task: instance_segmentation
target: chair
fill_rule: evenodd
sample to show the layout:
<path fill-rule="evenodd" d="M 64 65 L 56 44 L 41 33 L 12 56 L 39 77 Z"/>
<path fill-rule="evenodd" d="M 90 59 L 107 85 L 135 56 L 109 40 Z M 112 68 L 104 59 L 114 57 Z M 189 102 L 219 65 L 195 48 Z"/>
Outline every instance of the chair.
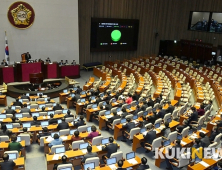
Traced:
<path fill-rule="evenodd" d="M 9 141 L 9 136 L 5 135 L 4 136 L 0 136 L 0 140 L 1 142 L 8 141 Z"/>
<path fill-rule="evenodd" d="M 40 146 L 44 146 L 44 139 L 47 137 L 43 136 L 45 137 L 40 137 Z"/>
<path fill-rule="evenodd" d="M 39 112 L 39 116 L 46 116 L 47 114 L 47 112 Z"/>
<path fill-rule="evenodd" d="M 157 148 L 158 148 L 162 146 L 161 142 L 162 144 L 162 138 L 161 137 L 157 137 L 159 138 L 154 139 L 152 143 L 153 144 L 145 143 L 145 147 L 144 148 L 146 149 L 154 152 L 156 147 Z"/>
<path fill-rule="evenodd" d="M 28 134 L 18 134 L 20 135 L 17 135 L 21 137 L 21 140 L 25 140 L 25 146 L 30 146 L 31 142 L 30 141 L 30 135 Z"/>
<path fill-rule="evenodd" d="M 47 107 L 52 107 L 54 105 L 52 103 L 48 103 L 44 106 Z"/>
<path fill-rule="evenodd" d="M 133 136 L 138 133 L 140 132 L 140 128 L 138 127 L 136 128 L 134 128 L 130 130 L 130 133 L 129 133 L 125 131 L 129 136 L 128 140 L 129 138 L 129 140 L 133 140 Z"/>
<path fill-rule="evenodd" d="M 189 127 L 187 127 L 183 129 L 181 133 L 182 134 L 182 138 L 188 136 Z"/>
<path fill-rule="evenodd" d="M 99 165 L 99 161 L 100 161 L 99 157 L 91 157 L 93 158 L 88 158 L 85 160 L 85 164 L 94 162 L 95 163 L 95 167 L 98 167 Z"/>
<path fill-rule="evenodd" d="M 72 117 L 67 117 L 69 118 L 65 118 L 65 122 L 73 122 L 74 118 Z"/>
<path fill-rule="evenodd" d="M 13 127 L 13 128 L 17 128 L 21 127 L 20 123 L 12 123 Z M 0 139 L 0 141 L 1 141 L 1 140 Z"/>
<path fill-rule="evenodd" d="M 116 119 L 112 122 L 114 123 L 110 125 L 112 126 L 108 125 L 108 126 L 110 129 L 114 129 L 115 125 L 120 123 L 121 121 L 121 119 Z"/>
<path fill-rule="evenodd" d="M 70 129 L 64 129 L 59 131 L 60 136 L 62 136 L 69 135 Z"/>
<path fill-rule="evenodd" d="M 34 108 L 37 109 L 38 108 L 38 104 L 32 104 L 31 106 L 30 104 L 30 109 Z"/>
<path fill-rule="evenodd" d="M 6 118 L 12 118 L 14 116 L 11 114 L 6 114 Z"/>
<path fill-rule="evenodd" d="M 211 144 L 207 147 L 210 148 L 216 148 L 218 144 L 219 143 L 215 142 Z"/>
<path fill-rule="evenodd" d="M 51 147 L 51 153 L 54 154 L 56 150 L 56 148 L 59 148 L 64 147 L 65 149 L 65 146 L 63 145 L 55 145 Z"/>
<path fill-rule="evenodd" d="M 177 131 L 176 131 L 169 133 L 169 134 L 167 138 L 168 140 L 169 138 L 171 142 L 175 141 L 177 138 Z"/>
<path fill-rule="evenodd" d="M 62 110 L 55 110 L 55 114 L 59 114 L 62 113 Z"/>
<path fill-rule="evenodd" d="M 162 123 L 162 118 L 160 118 L 156 120 L 154 124 L 154 125 L 158 123 L 162 124 L 160 123 Z"/>
<path fill-rule="evenodd" d="M 28 113 L 22 113 L 22 117 L 30 117 L 30 114 Z"/>
<path fill-rule="evenodd" d="M 137 113 L 138 118 L 139 117 L 143 116 L 143 111 L 141 111 Z"/>
<path fill-rule="evenodd" d="M 127 119 L 128 118 L 132 119 L 133 118 L 133 114 L 129 114 L 131 115 L 127 115 L 125 118 Z"/>
<path fill-rule="evenodd" d="M 71 168 L 72 168 L 72 170 L 73 170 L 73 167 L 72 163 L 70 162 L 69 164 L 65 164 L 59 165 L 57 166 L 57 170 L 65 170 Z"/>
<path fill-rule="evenodd" d="M 172 114 L 172 119 L 174 120 L 178 119 L 178 113 L 179 109 L 175 109 Z"/>
<path fill-rule="evenodd" d="M 148 114 L 152 111 L 152 107 L 150 106 L 151 107 L 147 107 L 146 110 Z"/>
<path fill-rule="evenodd" d="M 168 119 L 171 118 L 171 113 L 167 113 L 167 115 L 166 113 L 163 119 L 164 123 L 167 122 Z"/>
<path fill-rule="evenodd" d="M 86 142 L 83 141 L 85 140 L 80 140 L 78 141 L 73 141 L 72 144 L 72 149 L 79 149 L 79 145 Z"/>
<path fill-rule="evenodd" d="M 15 109 L 21 110 L 21 106 L 15 106 Z"/>
<path fill-rule="evenodd" d="M 217 135 L 214 140 L 215 141 L 213 142 L 218 144 L 215 146 L 220 147 L 222 134 L 221 133 Z"/>
<path fill-rule="evenodd" d="M 181 155 L 178 160 L 174 158 L 173 159 L 177 162 L 171 162 L 170 160 L 170 163 L 174 166 L 179 167 L 177 168 L 181 168 L 188 165 L 190 160 L 191 159 L 187 159 L 187 155 L 186 157 L 185 154 L 181 154 Z"/>
<path fill-rule="evenodd" d="M 96 136 L 98 137 L 94 137 L 92 140 L 92 146 L 95 145 L 100 145 L 101 143 L 102 138 L 103 140 L 103 136 Z"/>
<path fill-rule="evenodd" d="M 87 131 L 88 125 L 85 125 L 78 127 L 78 131 L 81 132 Z"/>
<path fill-rule="evenodd" d="M 4 154 L 6 153 L 9 154 L 16 154 L 17 159 L 19 156 L 19 155 L 18 151 L 14 150 L 12 151 L 5 151 Z"/>

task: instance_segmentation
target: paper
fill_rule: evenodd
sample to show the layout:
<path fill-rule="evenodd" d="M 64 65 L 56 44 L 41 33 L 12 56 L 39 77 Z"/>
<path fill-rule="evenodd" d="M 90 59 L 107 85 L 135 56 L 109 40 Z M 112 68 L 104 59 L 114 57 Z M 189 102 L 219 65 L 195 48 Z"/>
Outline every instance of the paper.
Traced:
<path fill-rule="evenodd" d="M 50 135 L 46 140 L 47 142 L 51 142 L 53 139 Z"/>
<path fill-rule="evenodd" d="M 183 141 L 181 141 L 182 146 L 183 145 L 186 145 L 187 143 Z"/>
<path fill-rule="evenodd" d="M 212 125 L 216 125 L 216 123 L 210 122 Z"/>
<path fill-rule="evenodd" d="M 65 140 L 67 140 L 67 136 L 61 136 L 60 138 L 64 141 Z"/>
<path fill-rule="evenodd" d="M 55 154 L 52 159 L 53 160 L 58 160 L 59 159 L 59 155 L 57 154 Z"/>
<path fill-rule="evenodd" d="M 87 150 L 85 149 L 80 150 L 84 153 L 82 154 L 86 154 L 87 152 Z"/>
<path fill-rule="evenodd" d="M 131 164 L 133 164 L 133 165 L 138 163 L 135 159 L 134 157 L 133 159 L 126 160 Z"/>
<path fill-rule="evenodd" d="M 144 136 L 149 132 L 147 131 L 146 131 L 142 133 Z"/>
<path fill-rule="evenodd" d="M 206 134 L 206 132 L 202 130 L 199 130 L 199 132 L 201 132 L 205 134 Z"/>
<path fill-rule="evenodd" d="M 102 146 L 98 145 L 100 146 L 97 146 L 98 150 L 102 150 Z"/>
<path fill-rule="evenodd" d="M 110 169 L 112 170 L 116 170 L 117 168 L 114 163 L 113 165 L 109 165 Z"/>
<path fill-rule="evenodd" d="M 210 165 L 203 161 L 200 161 L 202 162 L 198 162 L 205 167 L 210 167 Z"/>
<path fill-rule="evenodd" d="M 0 119 L 0 122 L 4 121 L 2 120 L 4 119 Z"/>

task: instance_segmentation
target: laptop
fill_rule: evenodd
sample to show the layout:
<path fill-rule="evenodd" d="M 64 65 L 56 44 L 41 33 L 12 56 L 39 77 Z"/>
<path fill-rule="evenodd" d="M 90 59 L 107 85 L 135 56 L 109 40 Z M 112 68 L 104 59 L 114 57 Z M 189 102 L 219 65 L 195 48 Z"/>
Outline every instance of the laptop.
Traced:
<path fill-rule="evenodd" d="M 181 135 L 177 135 L 177 139 L 180 140 L 182 140 L 182 133 Z"/>
<path fill-rule="evenodd" d="M 30 96 L 30 94 L 28 93 L 26 93 L 26 96 Z"/>
<path fill-rule="evenodd" d="M 63 168 L 61 169 L 60 167 L 60 170 L 72 170 L 72 168 L 70 167 L 66 167 L 68 168 Z"/>
<path fill-rule="evenodd" d="M 131 107 L 131 105 L 127 105 L 126 108 L 126 109 L 130 109 Z"/>
<path fill-rule="evenodd" d="M 31 123 L 29 122 L 25 122 L 27 123 L 22 123 L 23 127 L 24 129 L 24 127 L 29 128 L 31 127 Z"/>
<path fill-rule="evenodd" d="M 82 90 L 81 95 L 85 95 L 86 93 L 87 92 L 83 91 Z"/>
<path fill-rule="evenodd" d="M 133 121 L 134 120 L 138 119 L 138 115 L 134 115 L 133 117 Z"/>
<path fill-rule="evenodd" d="M 11 106 L 11 109 L 14 110 L 17 108 L 15 106 Z"/>
<path fill-rule="evenodd" d="M 85 98 L 83 98 L 79 100 L 81 101 L 79 102 L 84 103 L 85 102 Z"/>
<path fill-rule="evenodd" d="M 97 109 L 98 105 L 97 107 L 97 104 L 93 104 L 92 107 L 92 109 Z"/>
<path fill-rule="evenodd" d="M 71 96 L 72 97 L 74 97 L 76 95 L 72 93 Z"/>
<path fill-rule="evenodd" d="M 84 170 L 93 169 L 95 169 L 95 163 L 93 162 L 89 163 L 84 164 Z"/>
<path fill-rule="evenodd" d="M 143 112 L 143 116 L 145 116 L 149 113 L 146 111 L 145 111 Z"/>
<path fill-rule="evenodd" d="M 115 110 L 118 112 L 122 111 L 121 110 L 121 107 L 120 107 Z"/>
<path fill-rule="evenodd" d="M 142 133 L 146 132 L 147 129 L 145 128 L 142 128 L 140 129 L 140 133 L 144 134 Z"/>
<path fill-rule="evenodd" d="M 102 145 L 104 145 L 109 143 L 109 138 L 105 138 L 101 140 Z"/>
<path fill-rule="evenodd" d="M 155 126 L 155 128 L 159 128 L 160 127 L 160 123 L 156 123 Z"/>
<path fill-rule="evenodd" d="M 53 106 L 56 106 L 58 104 L 54 103 L 53 102 Z"/>
<path fill-rule="evenodd" d="M 68 109 L 65 109 L 63 110 L 62 111 L 63 114 L 67 114 Z"/>
<path fill-rule="evenodd" d="M 89 144 L 90 143 L 81 143 L 79 146 L 79 148 L 80 150 L 85 149 L 86 149 Z"/>
<path fill-rule="evenodd" d="M 19 99 L 19 103 L 20 101 L 22 104 L 23 100 L 24 99 Z"/>
<path fill-rule="evenodd" d="M 30 109 L 30 105 L 26 107 L 28 108 L 29 109 Z"/>
<path fill-rule="evenodd" d="M 17 158 L 17 154 L 15 153 L 8 153 L 9 159 L 10 160 L 16 160 Z"/>
<path fill-rule="evenodd" d="M 15 117 L 18 118 L 22 118 L 24 116 L 21 114 L 15 114 Z"/>
<path fill-rule="evenodd" d="M 167 121 L 169 123 L 173 120 L 170 118 L 168 118 Z"/>
<path fill-rule="evenodd" d="M 73 135 L 76 130 L 77 132 L 77 129 L 73 129 L 71 130 L 70 131 L 70 135 Z"/>
<path fill-rule="evenodd" d="M 17 136 L 17 142 L 21 142 L 21 137 L 19 136 Z"/>
<path fill-rule="evenodd" d="M 65 147 L 57 147 L 59 148 L 55 148 L 55 152 L 56 154 L 65 153 Z"/>
<path fill-rule="evenodd" d="M 104 93 L 102 93 L 101 92 L 100 97 L 104 97 Z"/>
<path fill-rule="evenodd" d="M 32 113 L 32 117 L 37 116 L 35 117 L 39 117 L 39 113 Z"/>
<path fill-rule="evenodd" d="M 68 91 L 69 90 L 65 89 L 64 88 L 63 93 L 68 93 Z"/>
<path fill-rule="evenodd" d="M 53 114 L 54 116 L 55 112 L 53 111 L 48 111 L 47 113 L 48 115 Z"/>
<path fill-rule="evenodd" d="M 124 118 L 125 119 L 121 119 L 121 124 L 122 124 L 126 123 L 126 119 Z"/>
<path fill-rule="evenodd" d="M 0 114 L 0 119 L 5 119 L 6 118 L 6 114 Z"/>
<path fill-rule="evenodd" d="M 59 118 L 57 121 L 58 124 L 62 122 L 61 118 L 60 120 Z"/>
<path fill-rule="evenodd" d="M 132 159 L 135 158 L 135 152 L 130 152 L 126 154 L 126 160 Z"/>
<path fill-rule="evenodd" d="M 45 102 L 49 101 L 48 100 L 48 98 L 44 98 Z"/>
<path fill-rule="evenodd" d="M 91 133 L 90 132 L 92 131 L 91 128 L 92 127 L 87 127 L 87 132 Z"/>
<path fill-rule="evenodd" d="M 202 128 L 200 124 L 198 127 L 197 125 L 197 130 L 201 130 Z"/>
<path fill-rule="evenodd" d="M 190 129 L 188 132 L 188 135 L 192 135 L 193 134 L 193 130 Z"/>
<path fill-rule="evenodd" d="M 105 114 L 106 116 L 111 114 L 111 111 L 109 110 L 104 112 L 106 113 Z"/>
<path fill-rule="evenodd" d="M 112 98 L 112 102 L 115 103 L 116 101 L 115 97 L 113 100 Z"/>
<path fill-rule="evenodd" d="M 41 110 L 43 106 L 44 108 L 45 106 L 45 104 L 41 104 L 38 106 Z"/>
<path fill-rule="evenodd" d="M 171 141 L 169 140 L 167 140 L 163 142 L 163 146 L 165 147 L 171 144 Z"/>
<path fill-rule="evenodd" d="M 114 158 L 110 158 L 106 160 L 107 162 L 107 164 L 108 166 L 116 164 L 116 160 L 117 162 L 116 157 L 112 157 Z"/>
<path fill-rule="evenodd" d="M 54 134 L 58 134 L 59 136 L 59 132 L 52 132 L 51 135 L 52 139 L 54 136 Z"/>
<path fill-rule="evenodd" d="M 79 88 L 76 87 L 74 87 L 73 90 L 75 91 Z"/>
<path fill-rule="evenodd" d="M 13 125 L 11 124 L 6 124 L 7 129 L 13 129 Z"/>
<path fill-rule="evenodd" d="M 95 100 L 95 96 L 91 96 L 91 100 Z"/>
<path fill-rule="evenodd" d="M 49 125 L 48 121 L 42 121 L 41 124 L 42 127 L 47 127 Z"/>

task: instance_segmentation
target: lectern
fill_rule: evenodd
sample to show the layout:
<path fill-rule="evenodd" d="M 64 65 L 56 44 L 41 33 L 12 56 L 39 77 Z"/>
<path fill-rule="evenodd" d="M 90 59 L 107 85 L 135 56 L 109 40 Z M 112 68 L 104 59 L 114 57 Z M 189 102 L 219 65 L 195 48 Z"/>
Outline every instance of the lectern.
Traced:
<path fill-rule="evenodd" d="M 33 73 L 29 74 L 30 82 L 30 83 L 35 84 L 39 84 L 43 83 L 43 73 L 41 72 L 39 73 Z"/>

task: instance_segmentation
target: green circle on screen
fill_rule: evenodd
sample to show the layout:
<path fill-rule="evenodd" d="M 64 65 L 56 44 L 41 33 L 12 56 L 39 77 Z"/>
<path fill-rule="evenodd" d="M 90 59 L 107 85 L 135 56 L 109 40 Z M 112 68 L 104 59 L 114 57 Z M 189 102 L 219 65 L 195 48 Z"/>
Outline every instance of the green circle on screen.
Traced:
<path fill-rule="evenodd" d="M 111 36 L 112 40 L 116 42 L 120 40 L 121 36 L 121 32 L 118 30 L 114 30 L 111 32 Z"/>

